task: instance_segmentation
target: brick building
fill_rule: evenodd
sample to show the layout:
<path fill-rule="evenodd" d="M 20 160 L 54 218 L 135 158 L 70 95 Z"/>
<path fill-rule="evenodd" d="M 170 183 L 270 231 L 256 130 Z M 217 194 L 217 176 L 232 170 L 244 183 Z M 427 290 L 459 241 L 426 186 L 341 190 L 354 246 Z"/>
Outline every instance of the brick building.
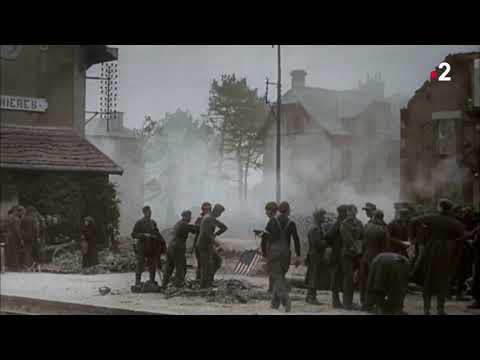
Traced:
<path fill-rule="evenodd" d="M 432 204 L 441 197 L 447 197 L 459 203 L 479 203 L 480 193 L 478 173 L 480 168 L 479 143 L 480 119 L 479 115 L 480 101 L 480 52 L 448 55 L 443 62 L 450 64 L 449 81 L 441 81 L 437 78 L 433 78 L 423 84 L 415 93 L 401 113 L 401 200 L 415 203 Z M 443 74 L 444 69 L 436 71 Z"/>

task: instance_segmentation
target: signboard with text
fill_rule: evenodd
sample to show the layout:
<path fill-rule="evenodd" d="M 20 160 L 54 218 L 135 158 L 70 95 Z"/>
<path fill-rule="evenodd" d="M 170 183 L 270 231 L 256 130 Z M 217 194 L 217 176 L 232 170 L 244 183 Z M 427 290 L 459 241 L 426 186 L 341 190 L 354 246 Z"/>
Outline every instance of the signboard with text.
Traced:
<path fill-rule="evenodd" d="M 24 97 L 14 96 L 0 95 L 0 109 L 3 110 L 24 111 L 31 112 L 44 112 L 48 109 L 48 104 L 47 99 L 42 98 L 38 98 Z"/>

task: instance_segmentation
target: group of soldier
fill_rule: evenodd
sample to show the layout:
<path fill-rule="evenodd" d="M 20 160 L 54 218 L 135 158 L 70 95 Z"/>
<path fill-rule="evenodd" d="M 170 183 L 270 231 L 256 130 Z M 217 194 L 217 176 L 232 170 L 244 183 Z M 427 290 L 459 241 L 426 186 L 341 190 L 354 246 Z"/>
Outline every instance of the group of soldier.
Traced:
<path fill-rule="evenodd" d="M 2 229 L 3 237 L 2 241 L 6 246 L 6 266 L 11 270 L 30 270 L 34 268 L 36 264 L 41 261 L 41 255 L 40 248 L 42 240 L 45 235 L 46 224 L 44 219 L 33 206 L 24 207 L 19 205 L 11 207 L 8 213 L 8 218 L 2 220 Z"/>
<path fill-rule="evenodd" d="M 0 241 L 5 244 L 5 266 L 11 271 L 34 271 L 38 270 L 38 266 L 46 261 L 44 251 L 50 243 L 54 243 L 56 237 L 61 235 L 58 231 L 59 220 L 57 216 L 48 215 L 44 216 L 33 206 L 29 206 L 15 205 L 9 210 L 7 219 L 2 219 L 1 231 L 2 235 Z M 98 235 L 94 219 L 88 215 L 84 220 L 81 245 L 82 253 L 82 268 L 86 269 L 99 264 L 97 243 Z"/>
<path fill-rule="evenodd" d="M 221 205 L 216 203 L 213 207 L 209 202 L 202 203 L 200 217 L 191 225 L 192 215 L 190 210 L 183 211 L 180 219 L 173 228 L 172 238 L 168 245 L 159 230 L 155 221 L 151 219 L 151 210 L 148 205 L 143 208 L 143 218 L 137 221 L 131 235 L 135 241 L 134 246 L 137 262 L 135 278 L 135 284 L 132 288 L 133 291 L 152 291 L 166 289 L 174 272 L 173 285 L 177 287 L 185 286 L 186 267 L 186 255 L 187 241 L 189 234 L 195 234 L 194 243 L 192 249 L 195 253 L 197 264 L 196 278 L 200 284 L 200 288 L 207 288 L 212 286 L 215 274 L 222 265 L 222 260 L 218 253 L 222 250 L 215 238 L 225 232 L 228 228 L 218 219 L 226 209 Z M 165 253 L 166 259 L 161 288 L 155 281 L 156 270 L 160 265 L 160 256 Z M 147 261 L 149 270 L 149 281 L 142 284 L 141 277 L 144 270 L 145 260 Z"/>
<path fill-rule="evenodd" d="M 399 209 L 397 218 L 387 224 L 384 219 L 384 212 L 371 203 L 367 203 L 363 209 L 369 221 L 364 225 L 357 217 L 358 210 L 355 205 L 339 205 L 335 222 L 328 227 L 326 223 L 326 211 L 322 209 L 315 211 L 313 215 L 314 223 L 308 233 L 308 251 L 305 262 L 307 266 L 306 282 L 308 289 L 305 302 L 318 305 L 317 292 L 322 274 L 326 250 L 330 248 L 329 264 L 332 275 L 330 282 L 333 308 L 342 308 L 348 310 L 360 310 L 383 314 L 403 314 L 404 300 L 410 283 L 416 283 L 422 286 L 425 314 L 430 314 L 432 296 L 437 296 L 437 314 L 445 314 L 445 303 L 454 284 L 457 300 L 465 300 L 463 293 L 469 268 L 474 274 L 472 293 L 475 301 L 469 308 L 480 308 L 479 284 L 480 252 L 479 248 L 480 228 L 474 223 L 471 208 L 457 208 L 448 199 L 438 201 L 437 211 L 427 215 L 413 216 L 411 209 L 405 208 Z M 185 286 L 187 239 L 190 233 L 195 235 L 192 251 L 195 255 L 198 263 L 196 276 L 201 288 L 212 287 L 215 274 L 223 263 L 219 254 L 221 248 L 215 239 L 226 231 L 227 227 L 218 219 L 226 209 L 220 204 L 203 203 L 200 216 L 192 225 L 192 213 L 187 209 L 173 228 L 172 240 L 167 245 L 156 224 L 151 218 L 151 209 L 147 206 L 143 208 L 144 217 L 136 223 L 132 235 L 135 240 L 137 265 L 134 289 L 139 290 L 146 285 L 161 290 L 167 287 L 174 272 L 173 285 L 179 287 Z M 291 310 L 291 303 L 286 275 L 292 262 L 296 267 L 300 264 L 301 248 L 296 223 L 290 217 L 290 204 L 284 201 L 280 203 L 268 202 L 265 207 L 267 222 L 264 230 L 255 232 L 262 239 L 259 251 L 266 260 L 272 308 L 279 309 L 282 305 L 287 313 Z M 159 288 L 155 281 L 155 275 L 162 253 L 167 255 L 162 284 Z M 150 279 L 145 285 L 141 281 L 141 275 L 144 270 L 145 259 L 149 263 Z M 354 292 L 357 284 L 360 291 L 360 304 L 354 303 Z M 469 260 L 468 253 L 475 254 L 475 265 Z M 296 257 L 292 260 L 292 240 Z"/>
<path fill-rule="evenodd" d="M 358 218 L 356 205 L 342 205 L 337 208 L 337 220 L 327 231 L 324 225 L 326 211 L 320 209 L 313 214 L 315 224 L 308 233 L 307 277 L 306 281 L 309 288 L 306 301 L 312 304 L 317 304 L 316 295 L 322 260 L 327 248 L 331 248 L 330 262 L 333 272 L 331 284 L 332 296 L 332 307 L 350 310 L 357 309 L 384 314 L 402 314 L 404 300 L 410 281 L 422 285 L 425 315 L 430 314 L 432 295 L 437 297 L 437 313 L 441 315 L 445 314 L 445 303 L 454 284 L 457 300 L 466 300 L 463 295 L 465 281 L 468 276 L 468 270 L 474 269 L 472 292 L 475 301 L 468 308 L 480 308 L 479 263 L 480 259 L 479 228 L 473 221 L 473 213 L 471 208 L 454 207 L 452 202 L 446 199 L 440 199 L 436 213 L 419 216 L 411 216 L 411 210 L 407 208 L 400 209 L 398 218 L 387 224 L 384 220 L 384 213 L 373 204 L 368 202 L 364 209 L 369 220 L 364 226 Z M 267 203 L 266 212 L 269 219 L 264 236 L 265 242 L 272 244 L 266 252 L 267 259 L 275 256 L 276 250 L 271 250 L 275 243 L 282 244 L 281 225 L 274 219 L 276 203 Z M 283 284 L 276 290 L 274 282 L 273 289 L 272 307 L 278 307 L 277 297 L 282 296 L 289 311 L 289 301 L 283 290 Z M 355 283 L 354 273 L 358 274 L 361 307 L 353 303 Z M 468 255 L 474 253 L 475 265 Z M 290 251 L 286 249 L 284 253 L 287 258 Z M 277 229 L 272 229 L 272 224 L 276 224 Z M 342 302 L 339 293 L 343 293 Z"/>

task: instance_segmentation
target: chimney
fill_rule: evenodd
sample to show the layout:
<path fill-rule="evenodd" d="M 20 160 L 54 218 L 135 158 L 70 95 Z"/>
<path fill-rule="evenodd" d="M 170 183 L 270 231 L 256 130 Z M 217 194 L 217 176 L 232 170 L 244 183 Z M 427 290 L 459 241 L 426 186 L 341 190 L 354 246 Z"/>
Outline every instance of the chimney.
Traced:
<path fill-rule="evenodd" d="M 112 114 L 109 120 L 109 130 L 112 131 L 121 131 L 123 128 L 123 112 L 116 112 Z"/>
<path fill-rule="evenodd" d="M 302 70 L 294 70 L 290 73 L 292 82 L 291 87 L 293 89 L 298 89 L 305 88 L 306 84 L 306 75 L 307 75 L 306 71 Z"/>

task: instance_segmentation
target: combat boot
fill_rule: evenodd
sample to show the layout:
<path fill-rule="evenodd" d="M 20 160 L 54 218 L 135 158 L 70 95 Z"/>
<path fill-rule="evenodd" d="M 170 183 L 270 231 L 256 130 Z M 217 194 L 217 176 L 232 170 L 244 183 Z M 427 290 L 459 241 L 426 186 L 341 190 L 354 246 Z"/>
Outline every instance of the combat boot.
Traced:
<path fill-rule="evenodd" d="M 287 313 L 291 312 L 291 300 L 289 296 L 287 296 L 287 299 L 286 297 L 284 305 L 285 307 L 285 312 Z"/>

